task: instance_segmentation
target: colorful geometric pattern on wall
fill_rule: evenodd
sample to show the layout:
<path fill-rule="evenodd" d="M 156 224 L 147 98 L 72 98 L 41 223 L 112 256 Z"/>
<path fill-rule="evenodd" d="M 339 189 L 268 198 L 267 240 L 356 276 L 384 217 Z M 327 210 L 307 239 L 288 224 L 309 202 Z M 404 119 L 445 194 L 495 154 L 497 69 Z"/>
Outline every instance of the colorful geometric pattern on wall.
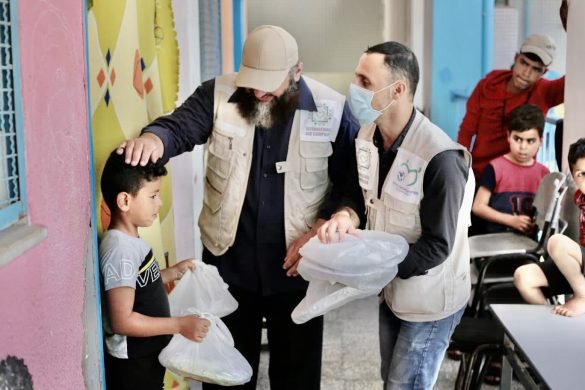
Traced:
<path fill-rule="evenodd" d="M 109 211 L 103 202 L 99 185 L 104 164 L 111 151 L 126 139 L 137 137 L 144 126 L 157 117 L 174 109 L 178 88 L 178 50 L 170 0 L 94 0 L 88 11 L 88 39 L 90 94 L 96 187 L 98 206 L 98 230 L 100 234 L 109 223 Z M 140 229 L 140 234 L 153 248 L 162 268 L 175 263 L 175 249 L 170 174 L 163 179 L 161 194 L 163 203 L 158 220 L 150 228 Z M 165 388 L 185 388 L 184 381 L 168 377 Z"/>
<path fill-rule="evenodd" d="M 90 93 L 93 124 L 94 146 L 107 153 L 96 154 L 96 168 L 101 174 L 101 169 L 109 150 L 113 149 L 121 140 L 137 136 L 141 128 L 151 120 L 163 114 L 163 107 L 168 106 L 172 110 L 177 93 L 177 78 L 178 66 L 165 70 L 173 75 L 168 77 L 163 76 L 158 66 L 158 46 L 166 46 L 165 54 L 174 58 L 174 62 L 177 66 L 178 50 L 174 32 L 165 34 L 165 40 L 155 39 L 155 31 L 162 29 L 155 21 L 163 14 L 173 14 L 168 1 L 135 1 L 98 0 L 94 2 L 88 14 L 90 65 L 90 72 L 95 76 L 90 78 Z M 161 218 L 165 219 L 169 213 L 172 201 L 168 197 L 161 212 Z M 160 80 L 171 80 L 171 84 L 162 85 Z"/>

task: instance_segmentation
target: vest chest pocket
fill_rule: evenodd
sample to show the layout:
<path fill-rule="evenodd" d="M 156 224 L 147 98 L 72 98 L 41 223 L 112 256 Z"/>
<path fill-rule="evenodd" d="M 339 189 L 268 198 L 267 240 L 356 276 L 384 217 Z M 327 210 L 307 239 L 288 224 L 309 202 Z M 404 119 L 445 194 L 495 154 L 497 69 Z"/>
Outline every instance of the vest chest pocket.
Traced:
<path fill-rule="evenodd" d="M 401 314 L 423 314 L 440 313 L 446 309 L 447 300 L 445 288 L 445 273 L 443 264 L 428 271 L 427 275 L 416 276 L 406 279 L 395 278 L 392 282 L 392 309 Z"/>
<path fill-rule="evenodd" d="M 420 228 L 417 224 L 417 220 L 418 208 L 417 204 L 403 202 L 396 199 L 385 193 L 384 203 L 385 213 L 384 215 L 385 221 L 385 228 L 387 231 L 402 235 L 406 238 L 408 242 L 412 242 L 411 237 L 417 237 L 420 233 Z"/>
<path fill-rule="evenodd" d="M 390 225 L 401 226 L 407 228 L 413 228 L 416 222 L 415 215 L 402 212 L 398 210 L 392 209 L 387 209 L 386 216 L 386 223 Z"/>
<path fill-rule="evenodd" d="M 417 204 L 403 202 L 392 197 L 387 194 L 384 194 L 384 207 L 386 211 L 385 218 L 387 224 L 409 228 L 413 228 L 416 223 L 416 218 L 415 214 L 418 213 L 418 209 Z"/>
<path fill-rule="evenodd" d="M 328 158 L 323 158 L 321 159 L 304 159 L 304 168 L 300 176 L 300 185 L 303 190 L 310 190 L 328 184 Z"/>
<path fill-rule="evenodd" d="M 223 197 L 210 181 L 209 179 L 209 175 L 206 175 L 205 182 L 204 197 L 203 201 L 204 205 L 208 207 L 210 211 L 214 214 L 221 208 Z"/>
<path fill-rule="evenodd" d="M 207 165 L 206 174 L 207 182 L 217 190 L 221 194 L 223 194 L 232 170 L 233 151 L 232 148 L 232 138 L 218 133 L 215 130 L 209 144 L 207 156 Z"/>
<path fill-rule="evenodd" d="M 232 169 L 233 152 L 232 147 L 232 138 L 219 133 L 214 128 L 207 152 L 207 157 L 205 179 L 205 184 L 204 203 L 214 213 L 218 211 L 221 206 L 224 193 L 227 187 Z"/>
<path fill-rule="evenodd" d="M 301 142 L 300 147 L 300 153 L 303 158 L 300 175 L 300 185 L 303 190 L 311 190 L 319 187 L 328 185 L 328 158 L 333 152 L 331 144 L 327 142 Z"/>

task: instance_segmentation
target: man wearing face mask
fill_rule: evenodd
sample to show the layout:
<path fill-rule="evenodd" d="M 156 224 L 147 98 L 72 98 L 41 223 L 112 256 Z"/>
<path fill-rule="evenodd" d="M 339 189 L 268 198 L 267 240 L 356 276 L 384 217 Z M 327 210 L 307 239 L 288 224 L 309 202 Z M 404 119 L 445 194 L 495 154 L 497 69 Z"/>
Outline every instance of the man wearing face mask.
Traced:
<path fill-rule="evenodd" d="M 347 234 L 355 234 L 355 228 L 365 222 L 367 228 L 400 235 L 410 243 L 410 250 L 400 266 L 397 277 L 384 288 L 379 313 L 381 372 L 385 389 L 432 389 L 452 332 L 459 322 L 470 295 L 469 252 L 467 232 L 475 184 L 469 153 L 413 107 L 413 100 L 419 78 L 417 59 L 410 49 L 398 42 L 385 42 L 369 48 L 360 58 L 348 96 L 349 107 L 361 124 L 356 143 L 356 154 L 352 160 L 353 168 L 343 186 L 334 189 L 342 199 L 342 206 L 318 231 L 321 242 L 333 242 L 338 233 L 341 240 Z"/>
<path fill-rule="evenodd" d="M 205 82 L 172 114 L 159 118 L 145 128 L 139 138 L 126 141 L 120 146 L 119 153 L 125 153 L 127 162 L 136 165 L 162 157 L 166 159 L 192 149 L 195 145 L 207 143 L 207 154 L 204 201 L 199 221 L 204 246 L 203 261 L 216 266 L 239 305 L 238 310 L 223 319 L 234 337 L 236 348 L 243 354 L 254 369 L 252 380 L 240 388 L 255 389 L 261 342 L 262 318 L 266 318 L 270 355 L 269 382 L 272 389 L 319 389 L 323 321 L 320 317 L 301 325 L 294 324 L 289 315 L 306 294 L 307 282 L 297 276 L 298 250 L 335 209 L 326 200 L 332 184 L 339 182 L 348 170 L 347 156 L 353 152 L 358 126 L 345 103 L 345 97 L 322 84 L 301 75 L 302 68 L 295 39 L 281 27 L 260 26 L 249 34 L 244 46 L 240 73 L 221 76 Z M 204 383 L 204 389 L 218 387 Z"/>

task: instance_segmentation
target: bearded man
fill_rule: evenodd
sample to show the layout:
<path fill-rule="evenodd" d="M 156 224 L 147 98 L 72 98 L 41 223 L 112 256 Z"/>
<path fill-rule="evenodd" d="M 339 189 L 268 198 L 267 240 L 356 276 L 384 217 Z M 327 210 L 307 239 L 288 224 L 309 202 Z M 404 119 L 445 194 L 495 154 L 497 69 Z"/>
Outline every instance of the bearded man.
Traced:
<path fill-rule="evenodd" d="M 254 369 L 253 380 L 239 388 L 255 389 L 260 352 L 262 323 L 266 319 L 270 356 L 269 380 L 273 389 L 319 389 L 320 381 L 323 320 L 321 316 L 301 325 L 293 324 L 290 314 L 305 295 L 307 284 L 296 272 L 300 247 L 310 239 L 336 208 L 335 198 L 327 199 L 332 184 L 341 182 L 348 168 L 348 158 L 355 148 L 354 141 L 359 125 L 350 113 L 343 96 L 322 84 L 301 75 L 302 68 L 295 39 L 281 27 L 261 26 L 250 33 L 244 45 L 241 68 L 238 74 L 223 75 L 203 83 L 184 103 L 168 116 L 159 118 L 145 128 L 140 137 L 121 143 L 118 153 L 126 155 L 126 162 L 135 165 L 172 157 L 192 149 L 196 145 L 208 143 L 203 207 L 199 219 L 202 241 L 204 245 L 203 260 L 217 267 L 239 305 L 236 311 L 223 319 L 234 337 L 235 345 Z M 204 389 L 217 387 L 205 384 Z"/>

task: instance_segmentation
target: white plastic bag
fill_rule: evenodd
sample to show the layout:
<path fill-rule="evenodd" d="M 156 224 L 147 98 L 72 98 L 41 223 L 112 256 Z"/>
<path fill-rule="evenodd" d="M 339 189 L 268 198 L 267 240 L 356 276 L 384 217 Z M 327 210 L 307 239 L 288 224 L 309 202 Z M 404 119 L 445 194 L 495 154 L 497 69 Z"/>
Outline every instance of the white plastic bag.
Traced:
<path fill-rule="evenodd" d="M 223 317 L 237 310 L 238 304 L 228 290 L 228 287 L 221 277 L 216 267 L 196 260 L 195 262 L 196 268 L 195 272 L 187 271 L 174 288 L 169 295 L 169 300 L 171 312 L 171 316 L 179 316 L 181 312 L 187 309 L 194 309 L 198 312 L 212 314 L 218 317 Z"/>
<path fill-rule="evenodd" d="M 378 269 L 365 269 L 361 272 L 346 273 L 336 270 L 332 270 L 317 266 L 308 261 L 300 261 L 297 269 L 298 273 L 307 281 L 321 281 L 336 282 L 347 286 L 366 291 L 370 291 L 376 293 L 383 289 L 396 275 L 398 270 L 398 266 L 382 267 Z"/>
<path fill-rule="evenodd" d="M 305 323 L 311 319 L 324 314 L 349 302 L 373 294 L 371 291 L 366 291 L 346 286 L 342 284 L 316 280 L 310 282 L 307 291 L 305 298 L 297 305 L 291 314 L 292 321 L 298 324 Z"/>
<path fill-rule="evenodd" d="M 343 241 L 329 244 L 323 244 L 315 237 L 308 241 L 300 250 L 302 258 L 298 266 L 297 271 L 309 284 L 305 298 L 297 305 L 291 314 L 291 318 L 295 323 L 300 324 L 354 300 L 379 293 L 396 275 L 398 270 L 398 265 L 405 257 L 408 252 L 409 246 L 405 239 L 400 236 L 378 231 L 358 231 L 359 237 L 347 236 Z"/>
<path fill-rule="evenodd" d="M 228 386 L 240 385 L 249 382 L 253 373 L 251 367 L 247 361 L 234 346 L 234 341 L 225 324 L 218 317 L 211 315 L 201 315 L 211 322 L 208 334 L 201 343 L 194 342 L 176 333 L 167 346 L 159 353 L 159 362 L 165 367 L 174 373 L 180 376 L 204 382 Z M 181 312 L 181 315 L 199 314 L 194 311 Z"/>
<path fill-rule="evenodd" d="M 320 280 L 339 283 L 359 289 L 378 292 L 394 278 L 398 270 L 398 265 L 405 257 L 408 252 L 409 246 L 405 239 L 400 236 L 379 231 L 358 231 L 359 237 L 348 235 L 342 242 L 323 244 L 315 237 L 308 241 L 300 250 L 302 257 L 298 267 L 299 274 L 306 280 Z"/>

